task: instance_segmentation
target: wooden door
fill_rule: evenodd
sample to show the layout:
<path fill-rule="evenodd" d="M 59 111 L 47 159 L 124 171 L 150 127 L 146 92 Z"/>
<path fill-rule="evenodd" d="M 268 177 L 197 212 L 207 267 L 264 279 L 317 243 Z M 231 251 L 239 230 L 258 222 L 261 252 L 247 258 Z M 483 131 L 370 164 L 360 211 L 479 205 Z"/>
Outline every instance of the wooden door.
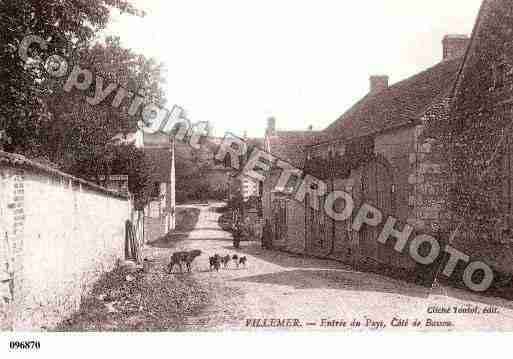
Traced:
<path fill-rule="evenodd" d="M 272 205 L 272 212 L 273 234 L 273 241 L 279 245 L 285 244 L 287 236 L 287 206 L 286 199 L 280 198 L 274 198 Z"/>
<path fill-rule="evenodd" d="M 327 216 L 324 210 L 325 201 L 325 197 L 321 197 L 318 199 L 319 203 L 318 209 L 314 209 L 311 204 L 313 200 L 308 194 L 305 201 L 306 223 L 306 252 L 311 255 L 323 257 L 328 256 L 333 249 L 333 228 L 332 219 Z"/>
<path fill-rule="evenodd" d="M 393 264 L 394 251 L 393 248 L 393 241 L 390 241 L 385 245 L 380 244 L 377 240 L 385 222 L 390 215 L 393 215 L 395 206 L 394 199 L 394 190 L 393 173 L 389 164 L 384 158 L 379 157 L 363 166 L 362 165 L 360 181 L 361 188 L 360 199 L 360 205 L 367 204 L 371 205 L 381 211 L 383 218 L 381 226 L 372 227 L 365 224 L 359 232 L 360 254 L 373 260 L 379 263 L 389 265 Z"/>

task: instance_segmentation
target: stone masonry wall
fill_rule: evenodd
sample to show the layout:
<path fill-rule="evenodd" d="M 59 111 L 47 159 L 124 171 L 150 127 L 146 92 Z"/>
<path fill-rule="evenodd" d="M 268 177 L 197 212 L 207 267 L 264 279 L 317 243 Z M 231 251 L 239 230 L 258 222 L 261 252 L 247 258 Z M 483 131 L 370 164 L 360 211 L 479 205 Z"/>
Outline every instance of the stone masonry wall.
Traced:
<path fill-rule="evenodd" d="M 415 143 L 414 150 L 410 155 L 410 168 L 415 172 L 412 178 L 413 190 L 410 196 L 410 204 L 414 210 L 411 221 L 416 224 L 416 228 L 423 231 L 430 232 L 437 228 L 445 232 L 451 229 L 452 222 L 446 207 L 451 176 L 450 172 L 447 167 L 447 154 L 443 153 L 440 141 L 427 133 L 426 129 L 427 123 L 435 124 L 448 118 L 450 98 L 446 97 L 432 104 L 425 114 L 422 123 L 415 128 Z"/>
<path fill-rule="evenodd" d="M 7 281 L 0 282 L 0 293 L 4 293 L 4 299 L 0 298 L 0 309 L 4 314 L 0 319 L 0 329 L 31 330 L 51 327 L 78 309 L 82 298 L 102 273 L 113 269 L 117 259 L 123 259 L 125 242 L 124 223 L 129 217 L 129 202 L 124 198 L 112 195 L 73 178 L 26 168 L 22 169 L 10 164 L 0 164 L 0 211 L 2 218 L 0 225 L 0 277 L 10 277 Z"/>
<path fill-rule="evenodd" d="M 445 210 L 445 204 L 450 176 L 445 167 L 444 154 L 437 149 L 439 145 L 436 140 L 425 136 L 425 121 L 429 118 L 438 119 L 446 115 L 448 100 L 447 98 L 432 105 L 427 111 L 422 123 L 416 126 L 393 132 L 389 134 L 378 136 L 375 144 L 376 152 L 384 155 L 393 167 L 394 175 L 396 203 L 396 213 L 400 220 L 405 220 L 418 231 L 430 233 L 433 228 L 448 226 L 450 221 Z"/>
<path fill-rule="evenodd" d="M 445 207 L 448 194 L 448 188 L 450 177 L 448 171 L 445 170 L 443 156 L 438 150 L 438 144 L 436 140 L 423 137 L 424 125 L 420 125 L 416 127 L 415 136 L 415 152 L 410 155 L 410 164 L 416 171 L 413 192 L 410 197 L 410 204 L 414 209 L 412 222 L 415 223 L 417 228 L 428 232 L 438 227 L 446 228 L 449 224 L 449 219 L 446 215 Z"/>

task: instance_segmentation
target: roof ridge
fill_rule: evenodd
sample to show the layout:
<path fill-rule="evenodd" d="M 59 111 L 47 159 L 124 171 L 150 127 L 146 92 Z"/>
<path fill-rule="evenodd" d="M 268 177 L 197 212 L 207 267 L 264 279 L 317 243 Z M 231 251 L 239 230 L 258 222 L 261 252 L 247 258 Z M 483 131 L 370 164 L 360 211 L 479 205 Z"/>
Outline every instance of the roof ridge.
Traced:
<path fill-rule="evenodd" d="M 415 74 L 404 79 L 377 93 L 368 93 L 351 107 L 334 122 L 323 130 L 325 136 L 329 132 L 340 132 L 350 138 L 377 133 L 405 124 L 412 123 L 415 118 L 419 118 L 434 101 L 439 99 L 441 95 L 448 93 L 448 88 L 452 86 L 457 71 L 461 65 L 462 57 L 441 61 Z"/>
<path fill-rule="evenodd" d="M 390 86 L 386 89 L 383 91 L 386 91 L 404 83 L 417 77 L 421 75 L 429 72 L 435 69 L 440 66 L 445 66 L 452 63 L 457 63 L 455 62 L 461 63 L 463 56 L 461 56 L 454 58 L 440 61 L 437 63 L 425 69 L 420 71 L 415 74 L 408 77 Z M 379 95 L 381 92 L 379 93 L 373 95 Z"/>
<path fill-rule="evenodd" d="M 469 44 L 462 58 L 462 61 L 455 80 L 451 89 L 450 94 L 453 99 L 449 105 L 449 111 L 451 112 L 454 105 L 455 94 L 456 94 L 461 84 L 462 79 L 469 55 L 475 46 L 476 40 L 477 35 L 483 23 L 484 14 L 488 5 L 490 5 L 490 0 L 483 0 L 475 23 L 470 40 Z"/>

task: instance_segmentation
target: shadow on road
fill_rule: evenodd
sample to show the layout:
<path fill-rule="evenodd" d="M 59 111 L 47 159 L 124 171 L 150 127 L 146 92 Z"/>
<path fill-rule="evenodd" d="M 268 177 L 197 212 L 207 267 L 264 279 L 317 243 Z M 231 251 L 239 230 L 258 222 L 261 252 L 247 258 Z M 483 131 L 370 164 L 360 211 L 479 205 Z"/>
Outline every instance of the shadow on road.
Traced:
<path fill-rule="evenodd" d="M 189 232 L 195 229 L 197 223 L 199 219 L 200 209 L 195 207 L 189 206 L 180 206 L 175 210 L 177 211 L 176 216 L 176 232 Z"/>
<path fill-rule="evenodd" d="M 297 289 L 328 289 L 354 291 L 374 292 L 400 294 L 412 297 L 425 298 L 429 297 L 429 289 L 392 280 L 380 280 L 380 278 L 369 278 L 369 274 L 340 269 L 297 269 L 234 279 L 234 281 L 291 286 Z"/>
<path fill-rule="evenodd" d="M 358 272 L 336 261 L 329 260 L 315 259 L 307 256 L 285 253 L 278 251 L 262 249 L 258 243 L 243 244 L 238 252 L 256 257 L 261 260 L 286 268 L 293 269 L 280 272 L 236 279 L 242 281 L 282 285 L 289 285 L 299 289 L 310 289 L 322 287 L 330 289 L 351 290 L 357 290 L 371 292 L 394 293 L 412 297 L 419 297 L 426 298 L 430 295 L 441 295 L 460 300 L 476 302 L 483 304 L 513 309 L 513 303 L 503 299 L 504 297 L 496 295 L 488 295 L 480 293 L 475 293 L 459 288 L 455 288 L 446 285 L 442 288 L 433 289 L 430 287 L 420 286 L 413 283 L 392 278 L 378 273 Z M 225 246 L 225 250 L 233 250 L 232 246 Z M 323 281 L 315 280 L 317 278 L 328 279 Z M 314 279 L 309 282 L 307 278 Z"/>
<path fill-rule="evenodd" d="M 252 256 L 270 263 L 278 265 L 287 268 L 305 268 L 319 269 L 320 267 L 330 269 L 336 269 L 347 268 L 347 266 L 333 260 L 321 259 L 314 259 L 307 256 L 273 250 L 267 250 L 262 248 L 260 242 L 248 242 L 242 241 L 241 246 L 238 252 Z M 223 248 L 227 250 L 233 250 L 233 246 Z"/>
<path fill-rule="evenodd" d="M 190 232 L 194 230 L 197 223 L 199 219 L 200 209 L 191 206 L 182 206 L 178 206 L 176 216 L 176 229 L 162 237 L 148 244 L 152 247 L 163 248 L 172 248 L 176 246 L 176 242 L 182 240 L 189 238 Z"/>
<path fill-rule="evenodd" d="M 414 297 L 427 298 L 431 289 L 371 273 L 359 272 L 337 261 L 324 259 L 320 259 L 272 250 L 261 249 L 260 243 L 253 242 L 247 243 L 243 242 L 238 252 L 284 268 L 292 268 L 280 272 L 240 278 L 236 281 L 246 281 L 250 282 L 292 286 L 298 289 L 310 289 L 319 288 L 362 291 L 373 292 L 394 293 Z M 225 250 L 233 250 L 232 246 L 224 246 Z"/>
<path fill-rule="evenodd" d="M 194 229 L 197 230 L 202 230 L 211 232 L 215 232 L 226 233 L 226 231 L 221 229 L 217 227 L 212 227 L 207 226 L 203 227 L 198 227 Z"/>
<path fill-rule="evenodd" d="M 222 204 L 218 206 L 213 206 L 209 208 L 209 211 L 212 212 L 222 214 L 229 213 L 230 211 L 229 207 L 223 204 Z"/>
<path fill-rule="evenodd" d="M 234 241 L 230 238 L 224 237 L 210 237 L 206 238 L 203 237 L 199 238 L 190 238 L 191 240 L 195 240 L 203 242 L 212 241 L 217 241 L 231 243 Z M 233 249 L 233 247 L 222 247 L 226 249 L 228 248 Z"/>

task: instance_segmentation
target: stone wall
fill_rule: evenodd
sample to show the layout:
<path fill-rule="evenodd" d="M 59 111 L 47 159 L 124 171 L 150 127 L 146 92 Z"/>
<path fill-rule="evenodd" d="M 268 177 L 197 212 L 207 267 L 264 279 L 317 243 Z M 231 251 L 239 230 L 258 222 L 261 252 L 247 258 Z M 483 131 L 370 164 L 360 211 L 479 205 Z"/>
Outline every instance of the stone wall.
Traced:
<path fill-rule="evenodd" d="M 416 224 L 416 228 L 426 231 L 432 231 L 435 227 L 446 228 L 449 226 L 450 219 L 446 215 L 445 207 L 448 195 L 448 187 L 450 179 L 450 175 L 446 168 L 443 156 L 438 147 L 439 145 L 435 139 L 422 137 L 425 126 L 421 125 L 416 128 L 416 141 L 415 152 L 410 155 L 410 164 L 416 171 L 413 186 L 413 191 L 410 196 L 409 202 L 414 211 L 410 221 Z"/>
<path fill-rule="evenodd" d="M 440 228 L 445 232 L 449 230 L 452 225 L 452 221 L 446 208 L 451 178 L 451 174 L 448 168 L 447 155 L 441 148 L 442 142 L 426 130 L 427 126 L 433 126 L 448 119 L 450 99 L 446 97 L 432 104 L 424 114 L 421 124 L 415 127 L 414 138 L 414 150 L 409 157 L 410 169 L 415 172 L 410 179 L 413 187 L 409 199 L 410 206 L 413 210 L 410 219 L 417 229 L 427 232 L 431 232 L 436 228 Z"/>
<path fill-rule="evenodd" d="M 441 226 L 447 227 L 450 221 L 445 210 L 445 204 L 448 194 L 447 192 L 450 176 L 446 169 L 443 154 L 439 150 L 437 140 L 425 136 L 425 123 L 376 137 L 375 151 L 385 156 L 392 166 L 394 173 L 396 204 L 396 213 L 399 219 L 410 224 L 418 231 L 430 232 L 433 228 Z M 444 117 L 448 99 L 432 105 L 425 116 Z"/>
<path fill-rule="evenodd" d="M 125 233 L 125 220 L 129 218 L 130 208 L 128 200 L 123 196 L 54 170 L 44 168 L 19 156 L 13 156 L 2 153 L 0 160 L 0 242 L 0 277 L 8 279 L 1 282 L 3 296 L 0 300 L 0 310 L 3 314 L 1 329 L 13 328 L 17 330 L 37 330 L 51 327 L 78 309 L 82 298 L 101 274 L 114 268 L 117 259 L 124 259 Z"/>

